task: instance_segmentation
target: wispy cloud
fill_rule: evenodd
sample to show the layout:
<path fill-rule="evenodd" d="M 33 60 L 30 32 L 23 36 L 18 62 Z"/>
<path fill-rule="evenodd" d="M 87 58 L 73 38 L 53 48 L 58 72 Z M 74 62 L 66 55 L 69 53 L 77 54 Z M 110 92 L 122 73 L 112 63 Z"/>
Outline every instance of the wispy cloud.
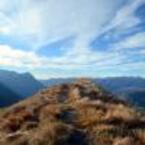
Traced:
<path fill-rule="evenodd" d="M 18 50 L 14 49 L 7 45 L 0 45 L 0 65 L 3 66 L 3 65 L 16 67 L 20 68 L 25 67 L 33 67 L 31 66 L 35 67 L 40 65 L 40 59 L 35 53 L 31 52 L 26 52 L 22 50 Z"/>
<path fill-rule="evenodd" d="M 122 40 L 124 41 L 121 41 L 115 44 L 115 47 L 118 49 L 122 49 L 135 48 L 144 47 L 145 49 L 145 32 L 142 32 L 138 33 L 129 37 L 128 37 L 124 39 Z"/>
<path fill-rule="evenodd" d="M 116 68 L 122 72 L 127 66 L 126 62 L 128 62 L 128 67 L 132 66 L 136 67 L 135 62 L 135 58 L 143 54 L 144 51 L 141 49 L 138 54 L 136 50 L 132 55 L 130 48 L 144 47 L 145 37 L 145 33 L 141 32 L 135 31 L 143 21 L 141 18 L 136 15 L 136 10 L 145 3 L 145 0 L 137 0 L 133 1 L 129 0 L 118 0 L 114 1 L 102 0 L 63 0 L 59 1 L 55 0 L 20 0 L 22 1 L 14 0 L 12 4 L 7 0 L 2 0 L 0 3 L 0 49 L 0 66 L 8 66 L 21 68 L 26 68 L 35 74 L 41 76 L 39 72 L 43 72 L 45 77 L 50 70 L 52 75 L 59 76 L 70 74 L 79 75 L 87 75 L 94 76 L 98 73 L 102 72 L 102 75 L 113 75 L 117 75 Z M 142 62 L 136 62 L 141 64 L 140 67 L 144 65 L 143 59 Z M 90 45 L 93 40 L 95 45 Z M 107 69 L 109 72 L 111 68 L 111 73 L 107 73 Z M 139 27 L 143 28 L 143 24 Z M 5 40 L 1 39 L 5 36 Z M 8 39 L 12 40 L 10 43 Z M 131 71 L 127 70 L 126 73 Z"/>
<path fill-rule="evenodd" d="M 137 17 L 136 13 L 135 13 L 138 8 L 142 5 L 145 4 L 145 0 L 136 0 L 134 1 L 127 1 L 127 2 L 122 8 L 118 10 L 115 16 L 106 27 L 103 32 L 106 32 L 110 30 L 115 29 L 116 33 L 118 34 L 120 32 L 128 30 L 130 28 L 132 28 L 136 26 L 143 21 L 138 17 Z"/>

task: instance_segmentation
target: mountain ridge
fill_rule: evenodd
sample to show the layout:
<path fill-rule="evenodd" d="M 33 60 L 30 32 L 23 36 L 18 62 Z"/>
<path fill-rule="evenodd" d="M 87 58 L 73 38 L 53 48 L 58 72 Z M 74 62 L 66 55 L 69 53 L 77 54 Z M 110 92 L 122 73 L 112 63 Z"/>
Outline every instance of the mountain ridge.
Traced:
<path fill-rule="evenodd" d="M 57 85 L 44 89 L 30 98 L 20 102 L 6 109 L 2 114 L 0 118 L 0 145 L 145 145 L 145 119 L 142 114 L 130 106 L 125 102 L 117 98 L 103 88 L 94 84 L 91 80 L 81 79 L 74 82 Z"/>
<path fill-rule="evenodd" d="M 98 84 L 103 87 L 107 90 L 120 98 L 125 100 L 129 103 L 136 106 L 137 107 L 141 107 L 145 108 L 143 104 L 145 104 L 144 97 L 145 97 L 145 93 L 142 93 L 141 99 L 132 99 L 134 95 L 133 93 L 138 92 L 139 92 L 140 89 L 145 90 L 145 78 L 139 77 L 107 77 L 103 78 L 92 78 L 91 80 L 96 84 Z M 41 83 L 43 83 L 45 86 L 50 87 L 48 86 L 64 83 L 69 83 L 75 80 L 75 78 L 57 78 L 59 79 L 42 80 Z M 144 90 L 143 92 L 145 92 Z M 141 100 L 143 101 L 140 101 Z"/>
<path fill-rule="evenodd" d="M 7 92 L 6 89 L 3 89 L 0 87 L 0 91 L 1 95 L 3 93 L 8 94 L 5 96 L 0 96 L 1 97 L 6 97 L 10 99 L 8 100 L 18 100 L 15 98 L 19 98 L 21 100 L 27 97 L 31 96 L 37 92 L 41 89 L 45 87 L 29 73 L 25 72 L 27 73 L 18 73 L 14 71 L 0 70 L 0 84 L 4 86 L 6 86 L 4 87 L 8 89 L 7 90 L 11 90 L 11 93 L 7 93 Z M 3 106 L 2 102 L 1 104 L 2 99 L 1 101 L 2 98 L 0 98 L 0 102 L 0 106 Z M 7 103 L 7 105 L 9 105 L 12 103 Z M 13 97 L 13 98 L 10 97 L 14 96 Z M 3 91 L 5 90 L 5 92 Z M 15 103 L 14 101 L 13 103 Z"/>

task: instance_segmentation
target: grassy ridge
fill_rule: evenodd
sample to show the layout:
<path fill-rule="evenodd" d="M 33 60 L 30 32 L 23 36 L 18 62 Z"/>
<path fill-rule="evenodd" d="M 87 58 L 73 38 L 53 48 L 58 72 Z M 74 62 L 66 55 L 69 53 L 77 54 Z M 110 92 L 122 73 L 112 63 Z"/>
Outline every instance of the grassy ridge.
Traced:
<path fill-rule="evenodd" d="M 80 80 L 76 82 L 71 84 L 65 84 L 56 86 L 43 90 L 31 98 L 17 104 L 9 108 L 7 108 L 3 115 L 0 119 L 0 145 L 145 145 L 145 118 L 142 114 L 131 107 L 123 101 L 117 99 L 107 92 L 101 89 L 87 80 Z"/>

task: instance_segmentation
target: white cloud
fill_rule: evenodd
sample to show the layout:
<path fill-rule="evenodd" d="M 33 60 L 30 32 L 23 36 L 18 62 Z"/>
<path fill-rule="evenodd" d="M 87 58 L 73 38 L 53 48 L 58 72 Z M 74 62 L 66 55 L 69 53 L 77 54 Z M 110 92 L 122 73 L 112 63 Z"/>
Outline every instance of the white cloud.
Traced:
<path fill-rule="evenodd" d="M 13 25 L 12 20 L 8 17 L 7 16 L 7 15 L 1 12 L 0 13 L 0 21 L 1 19 L 0 24 L 0 34 L 9 34 L 11 29 L 12 29 Z"/>
<path fill-rule="evenodd" d="M 118 11 L 114 19 L 112 20 L 111 25 L 113 27 L 119 27 L 119 29 L 124 28 L 122 29 L 126 28 L 129 28 L 137 25 L 141 20 L 136 16 L 135 17 L 135 13 L 136 9 L 144 3 L 145 3 L 145 1 L 143 0 L 137 0 L 133 1 L 132 3 L 132 1 Z"/>
<path fill-rule="evenodd" d="M 141 5 L 145 4 L 145 0 L 137 0 L 131 1 L 132 0 L 128 1 L 127 1 L 126 5 L 123 6 L 119 9 L 114 17 L 106 26 L 98 35 L 98 36 L 102 34 L 102 33 L 106 33 L 113 29 L 115 30 L 114 35 L 119 36 L 117 35 L 123 32 L 127 32 L 130 29 L 134 29 L 132 28 L 138 25 L 138 24 L 142 22 L 142 21 L 138 16 L 137 18 L 135 11 L 136 13 L 137 7 L 138 9 Z"/>
<path fill-rule="evenodd" d="M 81 54 L 77 55 L 79 56 L 70 55 L 57 58 L 53 58 L 41 57 L 36 54 L 35 53 L 35 52 L 30 51 L 28 52 L 21 50 L 14 49 L 7 45 L 0 45 L 0 51 L 1 49 L 0 58 L 0 66 L 6 66 L 4 65 L 11 66 L 20 68 L 43 68 L 47 67 L 54 68 L 62 68 L 62 67 L 66 69 L 67 68 L 69 69 L 82 67 L 89 66 L 91 65 L 89 64 L 97 65 L 101 67 L 102 67 L 105 65 L 107 65 L 113 62 L 117 63 L 117 60 L 120 60 L 119 54 L 116 53 L 112 54 L 112 52 L 108 53 L 94 53 L 93 55 L 91 51 L 87 53 Z M 114 58 L 112 57 L 116 55 L 116 57 Z M 90 56 L 92 57 L 87 57 Z M 114 60 L 115 58 L 115 62 Z"/>
<path fill-rule="evenodd" d="M 131 1 L 120 9 L 118 9 L 121 3 L 120 1 L 96 0 L 52 0 L 13 0 L 13 4 L 8 0 L 1 0 L 0 5 L 0 34 L 5 34 L 9 36 L 15 37 L 18 39 L 23 38 L 33 45 L 32 49 L 28 52 L 22 50 L 18 50 L 7 45 L 0 45 L 0 66 L 8 66 L 26 68 L 32 69 L 53 68 L 61 68 L 69 70 L 88 67 L 90 66 L 95 67 L 99 70 L 107 68 L 112 68 L 119 64 L 124 63 L 127 57 L 120 53 L 115 50 L 108 52 L 100 52 L 96 50 L 96 52 L 90 50 L 89 45 L 90 41 L 95 38 L 98 34 L 99 37 L 103 32 L 107 32 L 114 28 L 119 32 L 123 30 L 126 30 L 135 26 L 142 21 L 139 18 L 135 16 L 134 12 L 139 6 L 145 2 L 144 0 L 139 0 Z M 76 36 L 75 44 L 73 48 L 68 48 L 66 55 L 53 58 L 38 56 L 34 50 L 41 48 L 41 46 L 63 38 L 67 37 L 70 36 Z M 144 34 L 139 34 L 127 39 L 123 42 L 116 44 L 115 47 L 120 47 L 120 48 L 136 46 L 145 44 Z M 54 74 L 57 75 L 58 73 Z"/>
<path fill-rule="evenodd" d="M 121 41 L 115 44 L 114 44 L 113 48 L 117 48 L 115 49 L 119 50 L 117 49 L 122 50 L 120 49 L 124 50 L 126 47 L 126 49 L 133 48 L 144 47 L 145 49 L 145 32 L 142 32 L 138 33 L 132 36 L 128 37 L 125 39 L 124 39 Z"/>
<path fill-rule="evenodd" d="M 104 52 L 100 53 L 97 52 L 92 54 L 91 52 L 85 53 L 77 57 L 73 56 L 57 58 L 53 59 L 42 57 L 40 57 L 33 52 L 27 52 L 20 50 L 15 49 L 10 47 L 6 45 L 0 45 L 0 51 L 1 49 L 0 58 L 0 67 L 5 66 L 12 67 L 17 69 L 22 68 L 24 68 L 30 71 L 36 75 L 36 77 L 42 78 L 47 78 L 48 76 L 55 77 L 80 76 L 78 75 L 87 76 L 96 76 L 98 72 L 103 72 L 102 75 L 105 75 L 105 72 L 111 75 L 111 71 L 115 68 L 118 70 L 125 70 L 126 67 L 131 70 L 132 66 L 134 69 L 138 69 L 143 68 L 141 67 L 145 65 L 145 63 L 137 63 L 131 62 L 127 64 L 124 63 L 125 59 L 126 56 L 120 55 L 120 54 L 116 52 L 102 53 Z M 91 57 L 87 56 L 91 55 Z M 88 69 L 90 70 L 88 73 Z M 57 70 L 61 70 L 60 72 Z M 47 74 L 46 72 L 47 69 Z"/>
<path fill-rule="evenodd" d="M 27 52 L 20 50 L 15 49 L 10 47 L 11 46 L 5 45 L 0 45 L 0 66 L 8 66 L 21 68 L 24 67 L 33 67 L 31 66 L 35 67 L 40 65 L 40 59 L 37 55 L 32 52 Z"/>
<path fill-rule="evenodd" d="M 108 2 L 108 0 L 68 0 L 60 0 L 62 1 L 54 0 L 44 0 L 40 1 L 28 0 L 20 0 L 22 1 L 14 0 L 13 4 L 10 4 L 8 0 L 2 0 L 0 5 L 1 11 L 12 23 L 7 22 L 6 28 L 10 30 L 9 34 L 15 36 L 33 38 L 33 45 L 40 44 L 47 42 L 45 41 L 50 42 L 55 39 L 62 38 L 72 35 L 77 35 L 78 39 L 76 42 L 76 47 L 80 46 L 83 47 L 87 45 L 90 40 L 97 34 L 102 26 L 112 18 L 114 14 L 113 14 L 116 9 L 120 3 L 119 1 L 112 2 Z M 12 28 L 11 26 L 13 22 L 14 26 Z M 4 18 L 0 20 L 4 22 Z M 15 13 L 12 16 L 11 13 Z"/>

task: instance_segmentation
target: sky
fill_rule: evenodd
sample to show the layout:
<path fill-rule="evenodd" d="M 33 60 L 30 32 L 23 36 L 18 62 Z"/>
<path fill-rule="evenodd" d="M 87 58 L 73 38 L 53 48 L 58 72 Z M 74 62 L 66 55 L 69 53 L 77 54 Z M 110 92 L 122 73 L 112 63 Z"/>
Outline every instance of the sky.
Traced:
<path fill-rule="evenodd" d="M 12 0 L 14 1 L 6 0 L 0 0 L 0 69 L 14 70 L 20 72 L 31 72 L 36 77 L 42 79 L 64 77 L 96 77 L 119 76 L 136 76 L 145 77 L 145 0 Z"/>

